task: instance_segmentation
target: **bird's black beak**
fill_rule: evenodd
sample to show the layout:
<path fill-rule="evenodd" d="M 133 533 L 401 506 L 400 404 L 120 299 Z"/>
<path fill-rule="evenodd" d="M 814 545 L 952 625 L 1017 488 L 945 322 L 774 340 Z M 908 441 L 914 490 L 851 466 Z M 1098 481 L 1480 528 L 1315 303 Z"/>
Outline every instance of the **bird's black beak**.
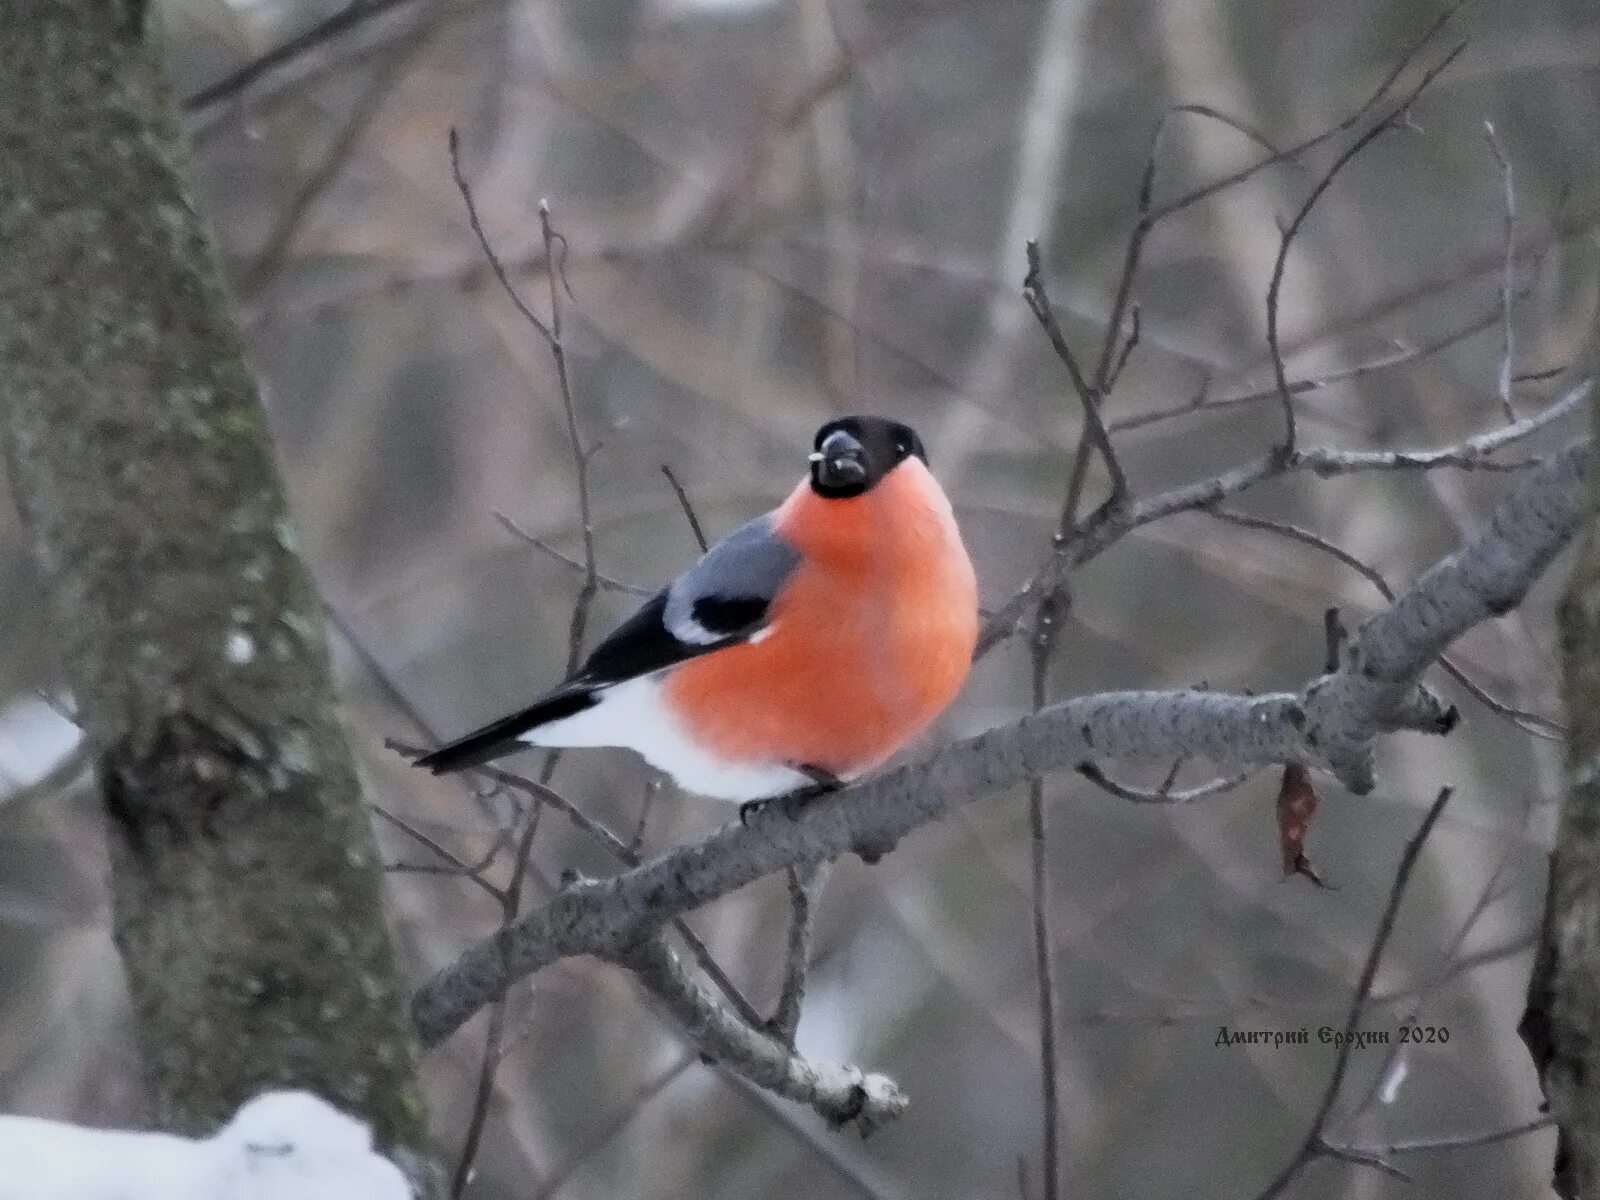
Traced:
<path fill-rule="evenodd" d="M 814 481 L 823 488 L 834 491 L 856 489 L 865 483 L 868 473 L 866 448 L 855 437 L 842 430 L 836 430 L 825 438 L 818 449 L 810 454 Z"/>

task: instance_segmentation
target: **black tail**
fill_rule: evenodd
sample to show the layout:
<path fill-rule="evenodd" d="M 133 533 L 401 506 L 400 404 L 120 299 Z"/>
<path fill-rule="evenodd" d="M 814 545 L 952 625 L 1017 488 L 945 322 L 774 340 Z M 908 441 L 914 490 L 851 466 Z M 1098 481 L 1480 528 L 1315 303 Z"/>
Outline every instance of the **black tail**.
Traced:
<path fill-rule="evenodd" d="M 568 685 L 544 697 L 532 705 L 462 737 L 413 761 L 414 766 L 431 770 L 436 776 L 479 766 L 494 759 L 527 747 L 520 736 L 540 726 L 572 715 L 592 706 L 596 702 L 595 689 L 584 685 Z"/>

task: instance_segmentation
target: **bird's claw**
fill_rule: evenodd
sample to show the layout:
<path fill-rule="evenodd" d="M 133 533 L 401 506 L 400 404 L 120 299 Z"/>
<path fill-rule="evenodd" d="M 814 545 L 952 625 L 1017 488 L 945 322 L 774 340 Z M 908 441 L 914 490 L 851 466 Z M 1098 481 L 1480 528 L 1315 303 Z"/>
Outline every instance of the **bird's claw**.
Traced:
<path fill-rule="evenodd" d="M 797 817 L 806 804 L 841 787 L 843 782 L 824 769 L 804 764 L 795 769 L 809 778 L 812 782 L 793 791 L 772 797 L 756 799 L 739 804 L 739 822 L 747 827 L 760 813 L 777 804 L 783 812 L 791 818 Z"/>

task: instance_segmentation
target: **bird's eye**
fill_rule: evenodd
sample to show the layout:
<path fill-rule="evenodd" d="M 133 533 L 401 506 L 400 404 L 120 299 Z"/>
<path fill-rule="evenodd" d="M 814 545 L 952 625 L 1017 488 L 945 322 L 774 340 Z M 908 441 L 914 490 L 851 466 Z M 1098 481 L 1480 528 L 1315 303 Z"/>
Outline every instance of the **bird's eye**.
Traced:
<path fill-rule="evenodd" d="M 895 447 L 897 452 L 900 456 L 905 456 L 909 451 L 908 445 L 903 442 L 897 442 Z"/>

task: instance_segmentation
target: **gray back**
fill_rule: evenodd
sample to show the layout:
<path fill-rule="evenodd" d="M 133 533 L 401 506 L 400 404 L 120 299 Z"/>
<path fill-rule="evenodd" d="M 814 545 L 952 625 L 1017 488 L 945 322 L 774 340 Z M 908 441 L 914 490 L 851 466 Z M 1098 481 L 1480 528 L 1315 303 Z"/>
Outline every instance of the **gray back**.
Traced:
<path fill-rule="evenodd" d="M 770 513 L 742 525 L 713 546 L 668 588 L 664 617 L 665 627 L 677 638 L 691 644 L 702 645 L 752 633 L 764 623 L 767 608 L 801 560 L 801 554 L 775 531 Z"/>

